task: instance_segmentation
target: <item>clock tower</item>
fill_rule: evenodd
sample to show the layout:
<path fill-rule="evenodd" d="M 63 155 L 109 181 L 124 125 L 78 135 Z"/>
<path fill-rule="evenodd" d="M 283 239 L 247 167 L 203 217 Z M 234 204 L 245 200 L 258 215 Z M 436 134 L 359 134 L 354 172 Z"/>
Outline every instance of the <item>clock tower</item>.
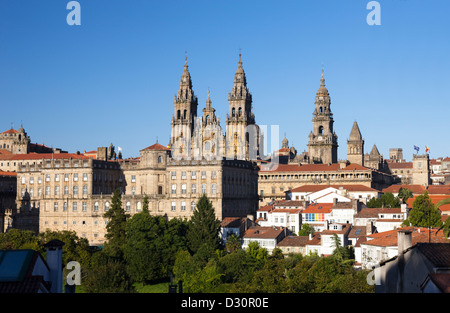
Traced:
<path fill-rule="evenodd" d="M 322 69 L 322 74 L 320 86 L 316 94 L 315 101 L 315 109 L 313 113 L 313 120 L 312 118 L 313 129 L 309 136 L 308 151 L 310 163 L 337 163 L 337 147 L 338 149 L 337 136 L 333 130 L 333 115 L 331 111 L 330 104 L 331 103 L 329 93 L 325 85 L 325 81 Z"/>

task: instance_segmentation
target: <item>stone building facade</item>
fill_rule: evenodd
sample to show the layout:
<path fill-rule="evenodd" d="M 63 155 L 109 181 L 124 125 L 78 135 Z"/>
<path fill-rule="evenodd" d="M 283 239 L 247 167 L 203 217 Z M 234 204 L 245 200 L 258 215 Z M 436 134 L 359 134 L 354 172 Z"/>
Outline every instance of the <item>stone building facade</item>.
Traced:
<path fill-rule="evenodd" d="M 110 208 L 112 192 L 118 188 L 122 194 L 122 206 L 127 213 L 132 215 L 142 210 L 144 198 L 148 197 L 150 213 L 168 218 L 190 218 L 200 197 L 205 193 L 211 201 L 218 219 L 229 217 L 244 217 L 254 214 L 258 207 L 257 185 L 258 181 L 258 167 L 249 157 L 257 158 L 259 144 L 246 134 L 249 125 L 255 125 L 251 104 L 251 96 L 247 88 L 245 75 L 240 57 L 233 88 L 229 96 L 231 115 L 228 119 L 227 128 L 232 132 L 231 155 L 227 155 L 227 137 L 220 128 L 220 119 L 216 118 L 209 93 L 202 117 L 197 117 L 197 98 L 194 94 L 186 60 L 179 91 L 175 97 L 172 124 L 172 138 L 168 147 L 157 143 L 141 150 L 139 158 L 121 160 L 117 157 L 113 146 L 98 148 L 97 153 L 86 154 L 52 153 L 4 154 L 4 160 L 17 174 L 17 195 L 14 208 L 4 212 L 9 228 L 22 228 L 41 232 L 47 230 L 74 230 L 80 236 L 88 239 L 91 245 L 101 245 L 105 242 L 106 220 L 103 215 Z"/>

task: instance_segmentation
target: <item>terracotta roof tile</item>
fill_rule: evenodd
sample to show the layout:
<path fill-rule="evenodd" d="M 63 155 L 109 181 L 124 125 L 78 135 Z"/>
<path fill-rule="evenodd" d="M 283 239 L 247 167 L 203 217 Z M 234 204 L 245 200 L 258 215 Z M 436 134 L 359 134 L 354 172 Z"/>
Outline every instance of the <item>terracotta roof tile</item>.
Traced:
<path fill-rule="evenodd" d="M 268 227 L 254 226 L 256 227 L 251 227 L 247 229 L 243 237 L 244 238 L 272 238 L 274 239 L 278 237 L 281 233 L 285 231 L 285 227 Z"/>
<path fill-rule="evenodd" d="M 148 147 L 141 150 L 141 151 L 144 150 L 163 150 L 170 151 L 170 149 L 158 143 L 156 143 Z"/>
<path fill-rule="evenodd" d="M 383 193 L 398 193 L 400 189 L 400 188 L 412 190 L 413 194 L 422 194 L 426 191 L 426 187 L 425 187 L 421 185 L 392 185 L 382 190 Z"/>

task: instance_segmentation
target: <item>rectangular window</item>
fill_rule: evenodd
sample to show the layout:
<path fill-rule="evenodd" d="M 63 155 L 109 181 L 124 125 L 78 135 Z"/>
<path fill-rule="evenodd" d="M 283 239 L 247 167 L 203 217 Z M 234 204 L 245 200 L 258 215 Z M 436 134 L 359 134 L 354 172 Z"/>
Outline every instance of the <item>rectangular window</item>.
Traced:
<path fill-rule="evenodd" d="M 89 186 L 85 185 L 83 187 L 83 195 L 87 195 L 88 193 L 88 188 L 87 187 Z"/>
<path fill-rule="evenodd" d="M 86 202 L 82 202 L 82 211 L 85 212 L 87 211 L 87 203 Z"/>
<path fill-rule="evenodd" d="M 216 194 L 216 184 L 211 184 L 211 192 L 212 194 Z"/>
<path fill-rule="evenodd" d="M 192 171 L 191 175 L 191 179 L 196 179 L 196 171 Z"/>
<path fill-rule="evenodd" d="M 176 194 L 176 184 L 172 184 L 172 194 Z"/>
<path fill-rule="evenodd" d="M 201 177 L 202 179 L 206 179 L 206 171 L 202 171 L 201 173 Z"/>
<path fill-rule="evenodd" d="M 186 171 L 182 171 L 181 175 L 181 179 L 186 179 Z"/>
<path fill-rule="evenodd" d="M 201 186 L 201 190 L 202 194 L 206 194 L 206 184 L 202 184 Z"/>
<path fill-rule="evenodd" d="M 186 209 L 186 203 L 185 202 L 181 202 L 181 211 L 185 211 Z"/>
<path fill-rule="evenodd" d="M 196 192 L 196 184 L 192 184 L 191 187 L 191 193 L 195 194 Z"/>
<path fill-rule="evenodd" d="M 55 196 L 58 196 L 59 194 L 59 189 L 60 187 L 59 186 L 55 186 L 55 188 L 54 192 Z"/>
<path fill-rule="evenodd" d="M 58 202 L 54 202 L 54 212 L 57 212 L 58 210 Z"/>
<path fill-rule="evenodd" d="M 171 211 L 175 211 L 176 209 L 176 202 L 172 202 L 171 205 Z"/>
<path fill-rule="evenodd" d="M 77 210 L 77 202 L 73 202 L 73 212 L 76 212 Z"/>
<path fill-rule="evenodd" d="M 212 179 L 216 179 L 216 171 L 212 171 L 211 173 L 211 177 Z"/>
<path fill-rule="evenodd" d="M 78 181 L 78 173 L 75 173 L 74 176 L 74 181 Z"/>
<path fill-rule="evenodd" d="M 55 181 L 59 181 L 59 174 L 55 174 Z"/>
<path fill-rule="evenodd" d="M 186 194 L 186 184 L 182 184 L 181 188 L 182 186 L 182 194 Z"/>
<path fill-rule="evenodd" d="M 88 174 L 87 173 L 83 173 L 83 181 L 87 181 L 88 179 Z"/>
<path fill-rule="evenodd" d="M 131 177 L 131 182 L 136 182 L 136 177 L 137 176 L 133 175 Z"/>
<path fill-rule="evenodd" d="M 67 182 L 69 181 L 69 174 L 64 174 L 64 181 Z"/>
<path fill-rule="evenodd" d="M 171 177 L 172 179 L 176 179 L 176 172 L 174 171 L 171 172 Z"/>

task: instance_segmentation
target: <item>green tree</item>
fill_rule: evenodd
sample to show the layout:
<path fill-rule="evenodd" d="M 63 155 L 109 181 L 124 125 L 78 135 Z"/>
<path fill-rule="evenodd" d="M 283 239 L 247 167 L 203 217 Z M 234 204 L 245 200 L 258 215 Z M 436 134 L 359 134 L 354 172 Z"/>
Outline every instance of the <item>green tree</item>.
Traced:
<path fill-rule="evenodd" d="M 198 201 L 195 209 L 189 223 L 187 234 L 188 247 L 193 254 L 197 253 L 201 249 L 208 250 L 211 254 L 220 247 L 221 241 L 219 236 L 220 230 L 220 222 L 216 217 L 212 204 L 205 194 L 203 194 Z"/>
<path fill-rule="evenodd" d="M 83 278 L 82 282 L 85 292 L 90 293 L 130 293 L 135 292 L 132 281 L 127 271 L 126 264 L 120 260 L 114 259 L 108 256 L 102 251 L 95 253 L 94 259 L 90 267 L 85 271 L 86 273 Z"/>
<path fill-rule="evenodd" d="M 29 230 L 11 229 L 5 233 L 0 233 L 0 249 L 10 250 L 17 249 L 31 249 L 42 252 L 44 251 L 40 243 L 39 239 L 33 231 Z"/>
<path fill-rule="evenodd" d="M 45 232 L 39 234 L 39 238 L 41 242 L 48 242 L 54 239 L 57 239 L 64 242 L 63 251 L 63 266 L 65 266 L 68 262 L 72 261 L 76 261 L 80 263 L 81 267 L 84 268 L 89 265 L 92 253 L 92 249 L 90 248 L 88 240 L 85 238 L 78 237 L 76 231 L 61 230 L 63 231 L 52 231 L 47 229 Z"/>
<path fill-rule="evenodd" d="M 163 248 L 161 237 L 164 231 L 165 225 L 165 220 L 161 217 L 152 217 L 145 211 L 136 214 L 126 222 L 126 244 L 124 247 L 124 257 L 128 265 L 128 270 L 131 276 L 135 281 L 147 283 L 152 280 L 157 279 L 161 277 L 162 252 Z"/>
<path fill-rule="evenodd" d="M 439 230 L 443 229 L 443 232 L 445 237 L 449 237 L 450 233 L 450 218 L 447 218 L 440 228 Z M 443 205 L 450 204 L 450 198 L 447 198 L 440 201 L 436 204 L 436 209 L 438 209 Z"/>
<path fill-rule="evenodd" d="M 298 233 L 298 236 L 305 236 L 314 235 L 314 228 L 310 225 L 306 223 L 304 225 L 303 223 L 301 229 Z"/>
<path fill-rule="evenodd" d="M 341 243 L 340 239 L 337 234 L 333 234 L 333 243 L 334 247 L 333 254 L 334 257 L 341 262 L 349 261 L 353 261 L 354 257 L 353 247 L 345 247 L 341 245 Z"/>
<path fill-rule="evenodd" d="M 126 240 L 126 225 L 129 215 L 125 213 L 124 209 L 122 208 L 121 195 L 120 190 L 116 188 L 111 199 L 111 204 L 109 210 L 103 216 L 109 220 L 106 226 L 106 232 L 105 236 L 108 241 L 105 243 L 104 248 L 105 253 L 111 257 L 119 259 L 123 259 L 123 250 Z"/>
<path fill-rule="evenodd" d="M 418 227 L 441 227 L 442 225 L 441 217 L 438 209 L 436 209 L 429 196 L 427 190 L 424 194 L 419 196 L 414 200 L 412 209 L 409 213 L 409 218 L 402 223 L 405 225 L 410 225 Z"/>
<path fill-rule="evenodd" d="M 388 192 L 388 193 L 383 194 L 380 198 L 371 198 L 366 204 L 368 208 L 378 208 L 382 207 L 395 208 L 399 208 L 400 206 L 400 200 L 399 198 L 394 196 L 393 194 Z"/>
<path fill-rule="evenodd" d="M 145 213 L 149 213 L 149 200 L 147 195 L 145 195 L 143 201 L 143 212 Z"/>
<path fill-rule="evenodd" d="M 225 247 L 226 251 L 230 253 L 233 253 L 240 250 L 241 248 L 241 241 L 240 237 L 235 234 L 230 234 L 232 235 L 228 236 Z"/>
<path fill-rule="evenodd" d="M 407 201 L 408 199 L 413 197 L 413 195 L 412 191 L 406 188 L 400 188 L 398 195 L 398 198 L 402 200 L 403 203 L 407 203 Z"/>

